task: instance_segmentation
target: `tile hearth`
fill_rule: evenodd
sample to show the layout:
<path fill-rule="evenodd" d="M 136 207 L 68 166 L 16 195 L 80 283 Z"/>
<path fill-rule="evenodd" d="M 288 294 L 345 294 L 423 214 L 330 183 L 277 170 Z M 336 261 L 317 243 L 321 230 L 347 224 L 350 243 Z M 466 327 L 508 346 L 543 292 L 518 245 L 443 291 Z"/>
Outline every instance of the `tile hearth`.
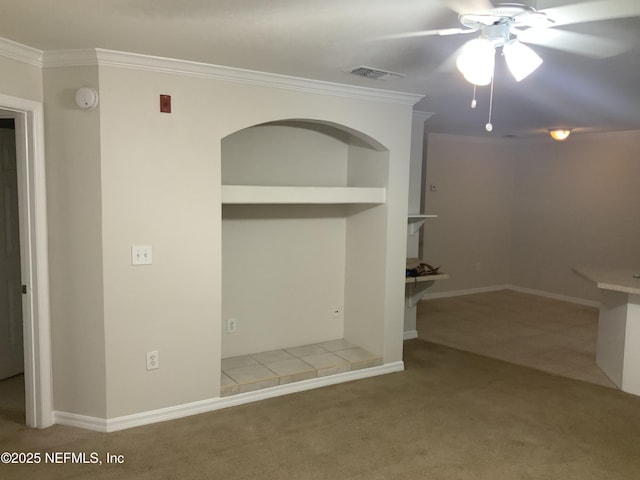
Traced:
<path fill-rule="evenodd" d="M 222 359 L 222 367 L 220 397 L 223 397 L 314 378 L 382 365 L 382 358 L 344 340 L 340 339 L 327 342 Z"/>

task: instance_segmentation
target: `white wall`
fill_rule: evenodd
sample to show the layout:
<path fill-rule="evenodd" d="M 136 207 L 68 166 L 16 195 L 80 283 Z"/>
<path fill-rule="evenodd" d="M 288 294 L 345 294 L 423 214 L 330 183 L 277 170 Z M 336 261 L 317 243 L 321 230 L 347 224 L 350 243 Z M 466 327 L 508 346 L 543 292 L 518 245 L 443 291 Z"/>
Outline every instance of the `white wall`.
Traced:
<path fill-rule="evenodd" d="M 637 243 L 640 233 L 637 209 L 640 199 L 636 181 L 640 174 L 640 131 L 594 135 L 573 135 L 566 143 L 556 143 L 549 139 L 524 142 L 449 137 L 440 135 L 429 135 L 426 186 L 436 184 L 437 192 L 427 192 L 427 210 L 441 215 L 438 219 L 429 222 L 425 230 L 425 258 L 451 273 L 451 279 L 437 283 L 428 293 L 449 292 L 510 284 L 519 287 L 587 301 L 598 301 L 598 289 L 570 271 L 574 266 L 619 267 L 640 267 L 640 250 Z"/>

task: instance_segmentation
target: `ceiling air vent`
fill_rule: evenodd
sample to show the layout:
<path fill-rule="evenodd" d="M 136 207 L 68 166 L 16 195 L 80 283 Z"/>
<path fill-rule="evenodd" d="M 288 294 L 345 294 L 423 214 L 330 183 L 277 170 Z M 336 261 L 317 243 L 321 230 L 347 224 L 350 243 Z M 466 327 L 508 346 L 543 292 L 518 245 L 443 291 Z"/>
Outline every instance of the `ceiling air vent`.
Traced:
<path fill-rule="evenodd" d="M 364 66 L 359 66 L 350 71 L 351 74 L 357 76 L 374 80 L 393 80 L 401 78 L 405 76 L 405 75 Z"/>

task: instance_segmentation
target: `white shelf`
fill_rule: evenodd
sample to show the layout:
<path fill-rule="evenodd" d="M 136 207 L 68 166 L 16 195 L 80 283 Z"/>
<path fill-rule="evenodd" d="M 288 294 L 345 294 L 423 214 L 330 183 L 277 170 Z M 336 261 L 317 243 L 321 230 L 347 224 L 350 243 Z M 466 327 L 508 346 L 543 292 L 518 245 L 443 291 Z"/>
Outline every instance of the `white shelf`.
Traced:
<path fill-rule="evenodd" d="M 229 204 L 384 204 L 386 199 L 386 188 L 337 187 L 264 186 L 241 185 L 222 185 L 222 204 Z"/>
<path fill-rule="evenodd" d="M 423 224 L 426 219 L 433 218 L 437 218 L 439 215 L 429 214 L 408 214 L 408 231 L 409 235 L 413 236 L 420 228 Z"/>
<path fill-rule="evenodd" d="M 412 284 L 426 282 L 433 282 L 438 280 L 449 279 L 449 274 L 438 273 L 438 274 L 418 276 L 419 277 L 406 277 L 405 282 L 407 284 Z"/>

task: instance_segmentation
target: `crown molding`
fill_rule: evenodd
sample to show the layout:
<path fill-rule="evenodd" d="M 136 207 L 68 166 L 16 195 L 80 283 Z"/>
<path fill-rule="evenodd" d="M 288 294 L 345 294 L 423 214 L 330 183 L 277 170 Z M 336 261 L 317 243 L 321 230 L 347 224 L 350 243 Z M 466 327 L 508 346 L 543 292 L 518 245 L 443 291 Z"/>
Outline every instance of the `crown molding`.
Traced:
<path fill-rule="evenodd" d="M 437 133 L 428 133 L 428 137 L 435 140 L 438 139 L 445 142 L 460 144 L 493 145 L 513 145 L 519 140 L 516 138 L 509 138 L 497 137 L 487 134 L 487 136 L 465 135 L 459 134 Z"/>
<path fill-rule="evenodd" d="M 35 66 L 42 67 L 43 59 L 43 52 L 39 50 L 13 41 L 2 37 L 0 37 L 0 56 L 6 57 L 15 60 Z"/>
<path fill-rule="evenodd" d="M 9 58 L 43 68 L 50 68 L 84 66 L 109 66 L 207 78 L 225 81 L 307 92 L 389 103 L 413 106 L 422 99 L 423 95 L 357 86 L 303 78 L 185 60 L 102 49 L 79 49 L 43 51 L 0 37 L 0 55 Z"/>
<path fill-rule="evenodd" d="M 431 118 L 434 114 L 434 112 L 429 112 L 418 110 L 413 110 L 412 114 L 414 119 L 417 120 L 425 122 L 426 121 Z"/>
<path fill-rule="evenodd" d="M 42 67 L 45 68 L 71 67 L 84 66 L 99 66 L 99 59 L 97 54 L 98 50 L 96 49 L 70 49 L 68 50 L 63 50 L 47 51 L 43 52 L 43 58 Z"/>
<path fill-rule="evenodd" d="M 314 93 L 413 106 L 422 99 L 423 95 L 356 86 L 257 71 L 184 60 L 102 49 L 48 51 L 44 53 L 43 68 L 97 65 L 141 70 L 172 74 L 209 78 L 218 80 Z"/>

